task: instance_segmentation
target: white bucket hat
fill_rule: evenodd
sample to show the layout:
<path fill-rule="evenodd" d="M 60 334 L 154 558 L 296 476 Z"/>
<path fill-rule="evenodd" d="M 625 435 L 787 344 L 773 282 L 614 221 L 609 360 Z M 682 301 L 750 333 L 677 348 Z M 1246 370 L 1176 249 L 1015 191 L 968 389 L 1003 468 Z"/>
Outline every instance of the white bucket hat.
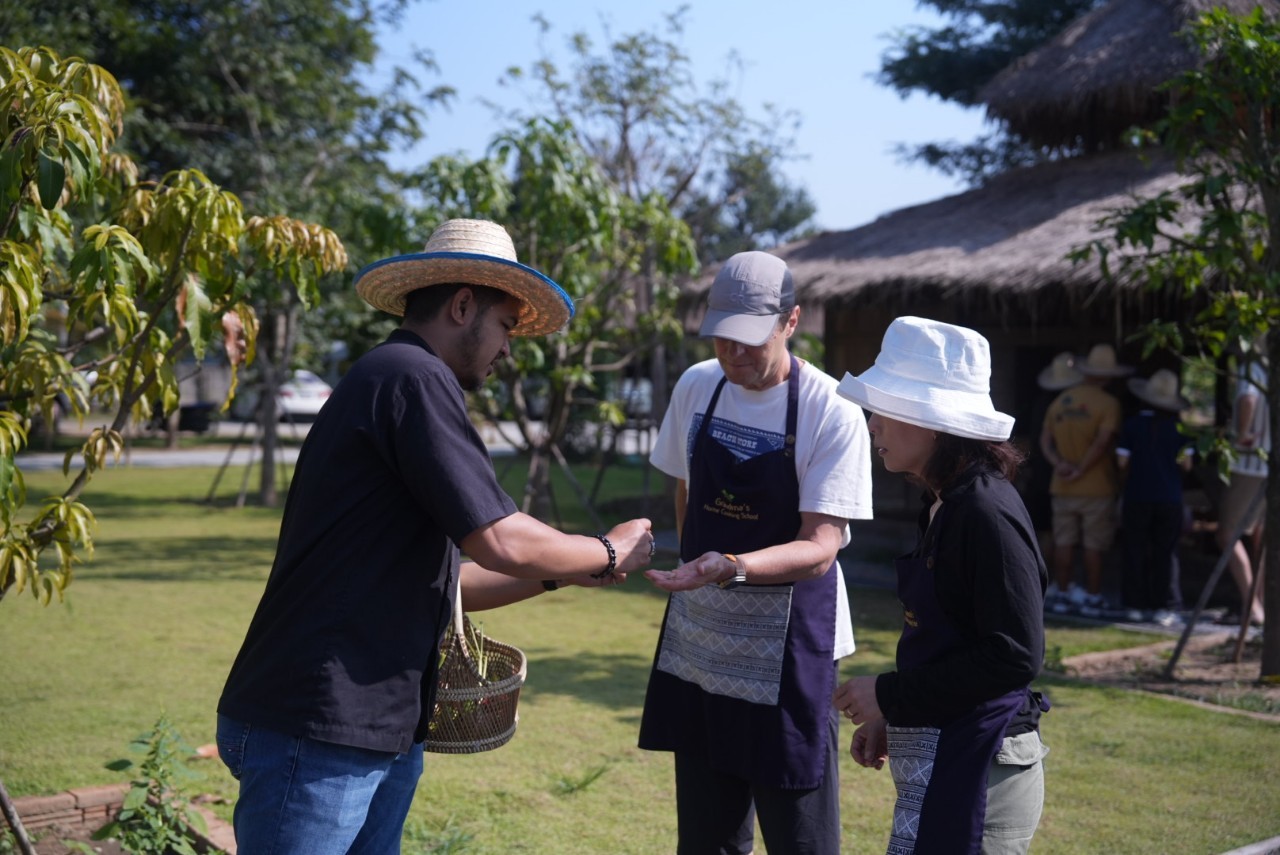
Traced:
<path fill-rule="evenodd" d="M 518 262 L 512 238 L 501 225 L 488 221 L 468 219 L 452 219 L 441 223 L 430 235 L 423 252 L 391 257 L 368 265 L 357 274 L 355 283 L 358 294 L 372 306 L 393 315 L 404 316 L 406 295 L 411 291 L 437 284 L 460 283 L 492 287 L 512 295 L 524 303 L 518 322 L 511 335 L 530 336 L 546 334 L 560 330 L 574 314 L 574 303 L 561 287 L 543 274 Z"/>
<path fill-rule="evenodd" d="M 718 271 L 710 290 L 707 311 L 700 328 L 700 336 L 722 338 L 750 346 L 759 346 L 769 339 L 779 322 L 780 316 L 791 311 L 796 304 L 792 275 L 783 259 L 761 251 L 746 251 L 731 256 Z"/>
<path fill-rule="evenodd" d="M 995 410 L 989 392 L 991 363 L 988 341 L 971 329 L 917 317 L 901 317 L 890 323 L 874 365 L 856 377 L 846 373 L 838 388 L 839 394 L 871 412 L 913 425 L 973 439 L 1002 442 L 1010 437 L 1015 418 Z"/>
<path fill-rule="evenodd" d="M 1178 377 L 1169 369 L 1158 369 L 1149 379 L 1134 378 L 1128 379 L 1128 386 L 1135 396 L 1158 409 L 1176 412 L 1189 408 L 1190 402 L 1178 392 Z"/>
<path fill-rule="evenodd" d="M 1037 378 L 1038 385 L 1043 389 L 1051 391 L 1060 391 L 1079 384 L 1084 381 L 1084 375 L 1074 367 L 1075 356 L 1069 352 L 1063 352 L 1056 355 L 1050 365 L 1041 371 Z"/>

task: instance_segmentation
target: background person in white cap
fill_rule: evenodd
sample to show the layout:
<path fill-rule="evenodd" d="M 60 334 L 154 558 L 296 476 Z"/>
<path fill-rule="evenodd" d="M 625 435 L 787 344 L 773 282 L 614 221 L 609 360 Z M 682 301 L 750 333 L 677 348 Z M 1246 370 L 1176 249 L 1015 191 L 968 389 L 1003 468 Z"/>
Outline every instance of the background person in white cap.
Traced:
<path fill-rule="evenodd" d="M 1077 612 L 1088 617 L 1101 617 L 1108 605 L 1102 591 L 1105 554 L 1112 548 L 1117 524 L 1116 505 L 1119 484 L 1114 454 L 1114 443 L 1121 424 L 1121 403 L 1105 388 L 1112 380 L 1132 373 L 1132 367 L 1117 364 L 1114 350 L 1109 344 L 1097 344 L 1073 368 L 1084 376 L 1084 382 L 1064 390 L 1048 407 L 1040 434 L 1040 448 L 1054 468 L 1050 489 L 1053 512 L 1053 582 L 1046 599 L 1046 607 L 1057 613 Z M 1074 582 L 1074 565 L 1077 546 L 1082 547 L 1085 581 L 1084 589 Z"/>
<path fill-rule="evenodd" d="M 1193 438 L 1180 430 L 1179 412 L 1191 405 L 1179 392 L 1178 376 L 1168 369 L 1158 369 L 1148 378 L 1129 378 L 1128 388 L 1144 407 L 1124 421 L 1116 449 L 1117 461 L 1124 478 L 1121 527 L 1124 560 L 1121 593 L 1127 621 L 1152 621 L 1166 627 L 1178 622 L 1181 603 L 1177 548 L 1184 524 L 1183 480 L 1194 461 Z"/>
<path fill-rule="evenodd" d="M 677 382 L 650 461 L 677 481 L 676 510 L 682 564 L 676 570 L 645 573 L 655 584 L 671 593 L 645 700 L 639 740 L 640 748 L 674 752 L 679 853 L 752 853 L 755 810 L 768 851 L 796 855 L 840 853 L 838 716 L 830 706 L 839 659 L 853 652 L 852 622 L 836 552 L 849 541 L 848 519 L 871 517 L 869 444 L 864 415 L 835 394 L 836 380 L 787 351 L 799 318 L 791 275 L 783 261 L 762 251 L 738 253 L 724 263 L 713 282 L 701 335 L 713 337 L 716 357 L 689 368 Z"/>
<path fill-rule="evenodd" d="M 902 317 L 891 323 L 874 365 L 857 377 L 845 375 L 838 392 L 869 411 L 873 446 L 888 471 L 898 472 L 925 489 L 918 546 L 910 555 L 896 561 L 898 595 L 904 607 L 904 626 L 897 650 L 897 671 L 849 679 L 833 696 L 833 705 L 858 725 L 850 750 L 856 763 L 879 770 L 888 759 L 898 793 L 888 851 L 894 853 L 1026 853 L 1044 805 L 1042 759 L 1048 750 L 1039 739 L 1038 722 L 1049 703 L 1031 688 L 1044 655 L 1043 600 L 1047 575 L 1028 513 L 1011 481 L 1023 457 L 1009 439 L 1015 419 L 995 410 L 989 395 L 990 361 L 988 341 L 972 330 L 923 318 Z"/>
<path fill-rule="evenodd" d="M 263 595 L 218 704 L 218 753 L 241 784 L 233 819 L 240 853 L 385 855 L 399 852 L 402 829 L 422 767 L 423 747 L 436 688 L 440 638 L 449 623 L 455 586 L 461 585 L 464 608 L 477 611 L 532 597 L 563 582 L 592 586 L 612 583 L 648 564 L 654 543 L 648 520 L 633 520 L 596 537 L 565 535 L 520 512 L 497 482 L 490 457 L 469 419 L 463 391 L 478 388 L 508 351 L 511 336 L 552 333 L 569 321 L 573 302 L 552 280 L 517 262 L 511 239 L 500 224 L 451 219 L 434 230 L 424 252 L 390 258 L 367 267 L 356 277 L 357 292 L 376 308 L 405 316 L 400 328 L 354 364 L 322 408 L 301 450 L 283 517 L 276 557 Z M 459 563 L 459 547 L 478 563 Z"/>

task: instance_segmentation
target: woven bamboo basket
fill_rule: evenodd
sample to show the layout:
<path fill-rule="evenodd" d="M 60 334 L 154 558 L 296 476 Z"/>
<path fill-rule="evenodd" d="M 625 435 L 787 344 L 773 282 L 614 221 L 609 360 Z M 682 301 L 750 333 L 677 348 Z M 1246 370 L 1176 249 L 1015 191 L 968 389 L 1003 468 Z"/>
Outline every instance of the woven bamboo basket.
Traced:
<path fill-rule="evenodd" d="M 424 747 L 428 752 L 451 754 L 470 754 L 496 749 L 512 739 L 518 722 L 517 704 L 521 687 L 526 677 L 527 662 L 524 653 L 519 649 L 485 636 L 473 626 L 458 604 L 441 647 L 443 658 L 440 668 L 436 699 Z"/>

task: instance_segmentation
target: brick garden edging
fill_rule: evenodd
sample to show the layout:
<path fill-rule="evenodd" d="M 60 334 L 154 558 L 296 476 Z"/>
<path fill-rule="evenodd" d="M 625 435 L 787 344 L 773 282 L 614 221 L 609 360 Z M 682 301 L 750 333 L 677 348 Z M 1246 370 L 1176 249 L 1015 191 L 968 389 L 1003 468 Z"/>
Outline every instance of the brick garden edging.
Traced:
<path fill-rule="evenodd" d="M 129 788 L 128 784 L 118 784 L 75 789 L 49 796 L 28 796 L 14 799 L 14 806 L 28 835 L 56 826 L 70 828 L 87 826 L 95 830 L 116 816 L 123 804 L 123 799 Z M 196 834 L 198 851 L 208 853 L 223 853 L 237 855 L 232 827 L 198 804 L 195 808 L 205 817 L 208 834 Z"/>
<path fill-rule="evenodd" d="M 23 825 L 29 833 L 58 825 L 70 827 L 84 826 L 99 827 L 114 817 L 122 805 L 128 786 L 121 784 L 92 787 L 66 791 L 50 796 L 31 796 L 14 799 L 14 805 Z"/>

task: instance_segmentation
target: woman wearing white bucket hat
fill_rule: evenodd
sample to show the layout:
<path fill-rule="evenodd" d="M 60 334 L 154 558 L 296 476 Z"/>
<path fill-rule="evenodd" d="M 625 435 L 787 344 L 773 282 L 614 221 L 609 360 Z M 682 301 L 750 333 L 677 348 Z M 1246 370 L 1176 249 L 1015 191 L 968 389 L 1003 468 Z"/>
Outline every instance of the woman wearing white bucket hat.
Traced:
<path fill-rule="evenodd" d="M 1039 739 L 1038 722 L 1049 703 L 1029 686 L 1039 671 L 1044 654 L 1043 597 L 1048 577 L 1028 513 L 1011 481 L 1022 455 L 1008 442 L 1014 419 L 995 410 L 989 395 L 990 359 L 988 342 L 973 330 L 921 318 L 903 317 L 890 324 L 874 366 L 856 377 L 845 375 L 838 392 L 869 411 L 873 446 L 888 470 L 902 473 L 925 489 L 918 547 L 896 562 L 898 595 L 904 607 L 904 626 L 897 652 L 897 670 L 874 677 L 856 677 L 840 686 L 832 701 L 858 727 L 850 751 L 859 765 L 880 769 L 887 757 L 898 793 L 889 852 L 925 852 L 978 853 L 997 840 L 1000 852 L 1025 852 L 1038 823 L 1043 801 L 1042 757 L 1048 752 Z"/>
<path fill-rule="evenodd" d="M 498 483 L 488 451 L 470 421 L 464 391 L 478 388 L 509 351 L 511 336 L 553 333 L 572 317 L 573 303 L 553 281 L 518 262 L 510 235 L 498 223 L 451 219 L 434 230 L 423 252 L 378 261 L 357 275 L 356 291 L 374 307 L 405 317 L 401 326 L 353 365 L 322 408 L 302 448 L 286 504 L 272 573 L 218 703 L 218 753 L 241 786 L 233 821 L 240 852 L 315 855 L 399 852 L 402 828 L 420 775 L 438 678 L 440 642 L 460 588 L 463 609 L 476 611 L 533 597 L 566 582 L 587 586 L 610 585 L 649 563 L 654 543 L 648 519 L 631 520 L 595 537 L 564 534 L 522 513 Z M 460 563 L 460 548 L 474 561 Z"/>

